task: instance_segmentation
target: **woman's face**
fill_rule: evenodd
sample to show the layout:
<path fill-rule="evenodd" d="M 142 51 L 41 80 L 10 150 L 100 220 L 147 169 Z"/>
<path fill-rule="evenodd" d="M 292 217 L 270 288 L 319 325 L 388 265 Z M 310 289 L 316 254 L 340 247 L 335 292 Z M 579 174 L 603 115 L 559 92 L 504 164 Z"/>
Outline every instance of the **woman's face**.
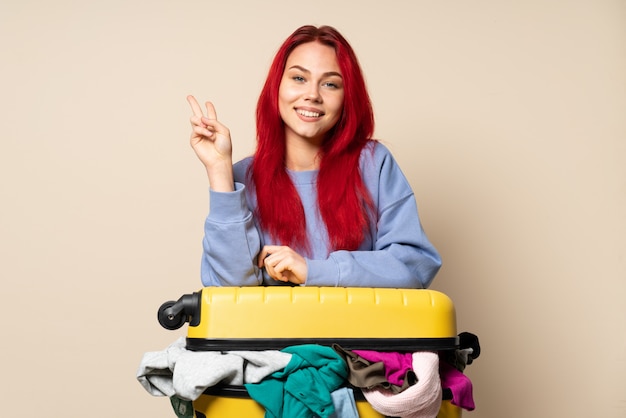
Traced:
<path fill-rule="evenodd" d="M 342 76 L 337 60 L 335 51 L 332 47 L 316 42 L 310 42 L 297 46 L 288 57 L 279 89 L 279 111 L 285 126 L 286 141 L 306 141 L 318 146 L 322 144 L 325 134 L 339 121 L 343 107 L 344 93 Z"/>

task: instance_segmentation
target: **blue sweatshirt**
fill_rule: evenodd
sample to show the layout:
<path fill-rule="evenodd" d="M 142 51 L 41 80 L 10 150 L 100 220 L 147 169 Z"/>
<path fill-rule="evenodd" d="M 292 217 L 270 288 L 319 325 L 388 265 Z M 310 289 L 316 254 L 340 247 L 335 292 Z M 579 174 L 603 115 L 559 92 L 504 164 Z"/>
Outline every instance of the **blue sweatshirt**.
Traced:
<path fill-rule="evenodd" d="M 330 251 L 326 228 L 317 207 L 316 186 L 317 171 L 290 171 L 289 174 L 300 196 L 305 211 L 306 229 L 310 241 L 312 252 L 306 259 L 308 271 L 306 286 L 425 288 L 429 286 L 441 265 L 440 255 L 427 238 L 421 225 L 413 192 L 406 178 L 388 149 L 379 142 L 372 141 L 360 155 L 360 167 L 365 185 L 371 196 L 377 212 L 375 219 L 371 219 L 370 233 L 355 251 Z M 264 245 L 283 245 L 271 238 L 255 221 L 253 214 L 256 203 L 253 190 L 254 184 L 247 179 L 246 172 L 252 161 L 252 156 L 234 164 L 235 191 L 226 193 L 210 191 L 210 210 L 205 222 L 201 271 L 201 278 L 204 286 L 237 286 L 286 285 L 270 278 L 264 270 L 257 267 L 257 257 Z"/>

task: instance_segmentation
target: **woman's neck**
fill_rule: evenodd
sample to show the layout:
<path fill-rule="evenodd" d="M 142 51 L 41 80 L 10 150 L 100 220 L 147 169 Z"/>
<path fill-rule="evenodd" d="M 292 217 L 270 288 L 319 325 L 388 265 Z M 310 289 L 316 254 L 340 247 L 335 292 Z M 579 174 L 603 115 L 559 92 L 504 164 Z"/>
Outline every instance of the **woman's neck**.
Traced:
<path fill-rule="evenodd" d="M 294 142 L 296 141 L 287 141 L 286 146 L 286 150 L 285 165 L 287 169 L 294 171 L 305 171 L 318 170 L 320 165 L 320 147 L 310 143 L 302 141 Z"/>

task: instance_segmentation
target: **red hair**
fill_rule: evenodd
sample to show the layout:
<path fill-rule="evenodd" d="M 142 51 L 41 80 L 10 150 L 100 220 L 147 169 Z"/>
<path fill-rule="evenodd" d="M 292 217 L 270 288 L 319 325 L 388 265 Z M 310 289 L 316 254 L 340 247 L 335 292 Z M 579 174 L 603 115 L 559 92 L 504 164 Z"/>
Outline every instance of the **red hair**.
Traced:
<path fill-rule="evenodd" d="M 252 180 L 255 186 L 258 207 L 257 216 L 262 228 L 266 229 L 272 237 L 281 243 L 306 252 L 309 248 L 306 230 L 304 211 L 298 194 L 285 168 L 286 149 L 284 124 L 280 116 L 278 105 L 278 93 L 288 56 L 299 45 L 311 42 L 318 42 L 334 48 L 344 84 L 344 100 L 342 114 L 336 125 L 327 133 L 322 146 L 320 167 L 317 182 L 317 195 L 321 216 L 327 228 L 332 250 L 356 250 L 369 230 L 369 212 L 373 206 L 370 196 L 364 185 L 359 168 L 359 159 L 362 149 L 372 138 L 374 127 L 374 119 L 372 107 L 362 72 L 355 53 L 344 37 L 334 28 L 327 26 L 303 26 L 295 31 L 280 47 L 271 65 L 267 79 L 258 100 L 256 116 L 257 128 L 257 147 L 251 169 Z M 276 190 L 280 190 L 280 198 L 276 200 Z"/>

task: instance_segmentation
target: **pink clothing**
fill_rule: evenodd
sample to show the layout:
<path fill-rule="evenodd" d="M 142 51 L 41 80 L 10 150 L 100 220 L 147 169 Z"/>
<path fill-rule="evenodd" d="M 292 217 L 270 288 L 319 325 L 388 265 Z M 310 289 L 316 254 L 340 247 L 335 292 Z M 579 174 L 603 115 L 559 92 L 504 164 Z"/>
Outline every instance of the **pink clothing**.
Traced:
<path fill-rule="evenodd" d="M 475 406 L 473 398 L 473 388 L 472 383 L 468 377 L 454 367 L 441 360 L 439 367 L 440 377 L 442 387 L 451 390 L 453 398 L 450 402 L 454 405 L 470 411 L 474 410 Z"/>
<path fill-rule="evenodd" d="M 439 363 L 439 372 L 442 388 L 449 389 L 452 393 L 451 404 L 472 412 L 475 408 L 473 396 L 473 388 L 471 380 L 463 373 L 451 365 L 443 361 Z M 407 372 L 413 370 L 414 354 L 410 353 L 387 352 L 383 352 L 364 350 L 353 350 L 354 353 L 373 363 L 380 362 L 384 364 L 387 381 L 393 385 L 402 386 Z M 416 377 L 420 378 L 419 373 Z"/>
<path fill-rule="evenodd" d="M 353 350 L 354 353 L 373 363 L 378 362 L 383 362 L 385 369 L 385 374 L 388 382 L 393 385 L 402 386 L 407 372 L 412 370 L 413 362 L 412 353 L 383 352 L 364 350 Z"/>
<path fill-rule="evenodd" d="M 417 383 L 398 394 L 394 394 L 390 391 L 383 389 L 363 389 L 363 394 L 374 410 L 384 415 L 403 418 L 436 418 L 442 403 L 442 390 L 438 367 L 439 361 L 438 354 L 433 352 L 417 352 L 412 354 L 412 367 L 418 378 Z"/>

